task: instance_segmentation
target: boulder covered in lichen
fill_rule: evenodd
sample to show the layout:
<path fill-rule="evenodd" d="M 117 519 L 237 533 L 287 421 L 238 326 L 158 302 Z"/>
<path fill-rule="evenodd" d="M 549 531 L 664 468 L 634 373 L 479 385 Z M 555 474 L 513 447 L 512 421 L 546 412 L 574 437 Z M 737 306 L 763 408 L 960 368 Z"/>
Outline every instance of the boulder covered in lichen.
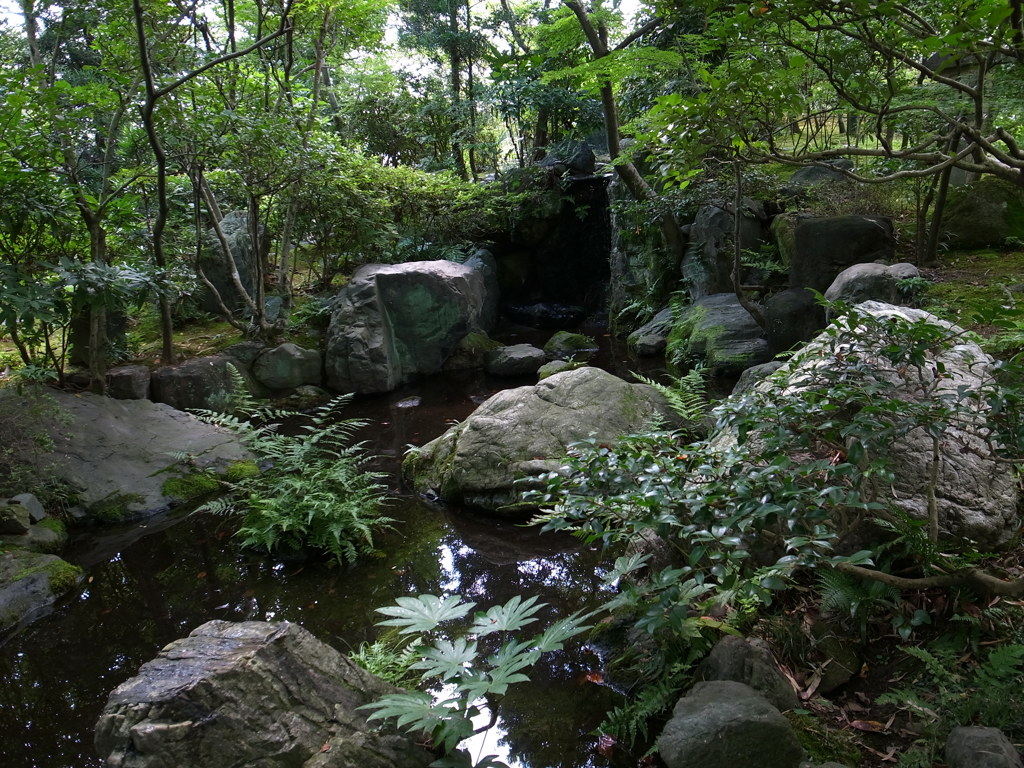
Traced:
<path fill-rule="evenodd" d="M 557 470 L 571 443 L 590 438 L 610 442 L 622 435 L 644 429 L 656 421 L 671 422 L 676 418 L 662 395 L 649 385 L 629 383 L 598 368 L 583 367 L 554 374 L 535 385 L 501 391 L 484 402 L 472 415 L 431 442 L 408 453 L 402 468 L 408 482 L 420 493 L 446 501 L 498 512 L 517 499 L 516 480 Z"/>

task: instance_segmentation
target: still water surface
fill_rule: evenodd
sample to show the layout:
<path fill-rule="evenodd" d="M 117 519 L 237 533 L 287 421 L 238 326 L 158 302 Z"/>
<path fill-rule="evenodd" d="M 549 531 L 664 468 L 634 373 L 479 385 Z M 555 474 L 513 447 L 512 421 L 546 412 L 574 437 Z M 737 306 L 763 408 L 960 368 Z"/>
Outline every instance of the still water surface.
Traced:
<path fill-rule="evenodd" d="M 401 491 L 395 477 L 389 515 L 398 519 L 394 530 L 379 537 L 380 555 L 346 568 L 327 563 L 284 563 L 237 549 L 228 519 L 172 513 L 121 530 L 79 536 L 65 557 L 86 568 L 87 580 L 45 616 L 0 644 L 0 764 L 6 768 L 89 768 L 102 765 L 92 746 L 92 728 L 110 690 L 132 675 L 164 645 L 209 620 L 288 620 L 298 623 L 343 652 L 377 637 L 375 609 L 401 595 L 458 593 L 483 608 L 516 595 L 538 595 L 551 616 L 566 614 L 601 601 L 602 556 L 576 541 L 455 510 L 433 507 Z M 599 660 L 583 646 L 543 658 L 529 683 L 513 687 L 502 702 L 499 722 L 483 754 L 497 753 L 517 768 L 581 768 L 614 764 L 598 752 L 592 732 L 608 709 L 620 701 L 618 694 L 591 681 Z M 351 414 L 371 421 L 363 436 L 381 457 L 377 467 L 394 475 L 407 444 L 421 444 L 441 433 L 451 420 L 463 419 L 496 389 L 520 382 L 492 382 L 474 372 L 458 376 L 441 376 L 381 397 L 359 399 L 351 407 Z"/>

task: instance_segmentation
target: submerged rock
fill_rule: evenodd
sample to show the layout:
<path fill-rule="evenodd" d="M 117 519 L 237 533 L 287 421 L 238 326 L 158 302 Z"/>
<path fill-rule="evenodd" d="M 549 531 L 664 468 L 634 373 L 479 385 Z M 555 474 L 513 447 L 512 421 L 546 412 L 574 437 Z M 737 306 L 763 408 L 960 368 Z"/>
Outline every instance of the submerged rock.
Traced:
<path fill-rule="evenodd" d="M 106 765 L 118 768 L 163 768 L 171 766 L 294 766 L 298 768 L 423 768 L 434 760 L 434 755 L 391 728 L 369 727 L 358 708 L 395 689 L 362 669 L 297 624 L 288 623 L 210 621 L 164 648 L 156 658 L 140 667 L 139 674 L 113 690 L 96 726 L 95 745 Z"/>
<path fill-rule="evenodd" d="M 513 486 L 516 478 L 557 470 L 570 444 L 592 436 L 599 441 L 612 441 L 624 434 L 644 428 L 657 419 L 672 421 L 675 417 L 662 396 L 654 388 L 641 384 L 631 384 L 597 368 L 583 367 L 549 376 L 538 384 L 501 391 L 487 400 L 466 419 L 423 447 L 410 451 L 403 464 L 403 473 L 418 493 L 437 496 L 445 501 L 496 511 L 518 498 Z"/>

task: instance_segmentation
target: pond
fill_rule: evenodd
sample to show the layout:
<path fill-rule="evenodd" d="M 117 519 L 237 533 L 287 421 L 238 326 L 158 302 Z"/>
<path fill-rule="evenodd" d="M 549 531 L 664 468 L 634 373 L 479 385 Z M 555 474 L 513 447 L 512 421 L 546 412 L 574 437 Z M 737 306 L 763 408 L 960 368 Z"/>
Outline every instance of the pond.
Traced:
<path fill-rule="evenodd" d="M 497 389 L 529 382 L 490 381 L 478 373 L 439 376 L 383 396 L 357 399 L 346 413 L 370 421 L 363 437 L 380 457 L 375 467 L 393 474 L 389 514 L 398 522 L 378 538 L 379 554 L 347 568 L 328 563 L 280 563 L 236 547 L 230 519 L 171 512 L 125 528 L 78 535 L 65 557 L 86 569 L 86 580 L 46 615 L 0 644 L 0 763 L 6 768 L 89 768 L 102 765 L 92 745 L 93 726 L 110 690 L 131 676 L 163 646 L 209 620 L 290 620 L 345 653 L 378 636 L 376 609 L 402 595 L 457 593 L 485 608 L 518 595 L 538 595 L 551 618 L 601 602 L 603 555 L 572 538 L 556 536 L 460 510 L 435 507 L 403 492 L 394 477 L 407 444 L 421 444 L 441 433 L 450 421 L 462 419 Z M 578 768 L 630 764 L 602 754 L 592 732 L 621 696 L 596 682 L 599 659 L 583 644 L 543 658 L 528 684 L 512 687 L 500 706 L 500 718 L 481 754 L 498 754 L 515 768 Z"/>

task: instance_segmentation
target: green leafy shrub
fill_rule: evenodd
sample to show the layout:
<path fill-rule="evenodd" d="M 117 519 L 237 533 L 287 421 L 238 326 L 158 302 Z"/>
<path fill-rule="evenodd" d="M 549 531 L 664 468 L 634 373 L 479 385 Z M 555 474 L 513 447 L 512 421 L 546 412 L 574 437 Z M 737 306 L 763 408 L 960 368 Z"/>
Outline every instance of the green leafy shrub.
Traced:
<path fill-rule="evenodd" d="M 373 530 L 392 521 L 382 513 L 385 487 L 378 482 L 382 475 L 363 469 L 370 457 L 361 443 L 352 443 L 353 432 L 364 424 L 359 420 L 339 418 L 339 413 L 351 398 L 343 395 L 316 409 L 295 435 L 280 430 L 282 420 L 304 418 L 299 414 L 260 407 L 247 418 L 204 411 L 197 412 L 201 419 L 232 429 L 267 468 L 261 473 L 241 472 L 224 481 L 228 494 L 205 504 L 197 510 L 219 514 L 238 513 L 244 515 L 238 533 L 244 546 L 279 553 L 309 549 L 326 552 L 340 561 L 355 561 L 359 555 L 373 550 Z"/>

